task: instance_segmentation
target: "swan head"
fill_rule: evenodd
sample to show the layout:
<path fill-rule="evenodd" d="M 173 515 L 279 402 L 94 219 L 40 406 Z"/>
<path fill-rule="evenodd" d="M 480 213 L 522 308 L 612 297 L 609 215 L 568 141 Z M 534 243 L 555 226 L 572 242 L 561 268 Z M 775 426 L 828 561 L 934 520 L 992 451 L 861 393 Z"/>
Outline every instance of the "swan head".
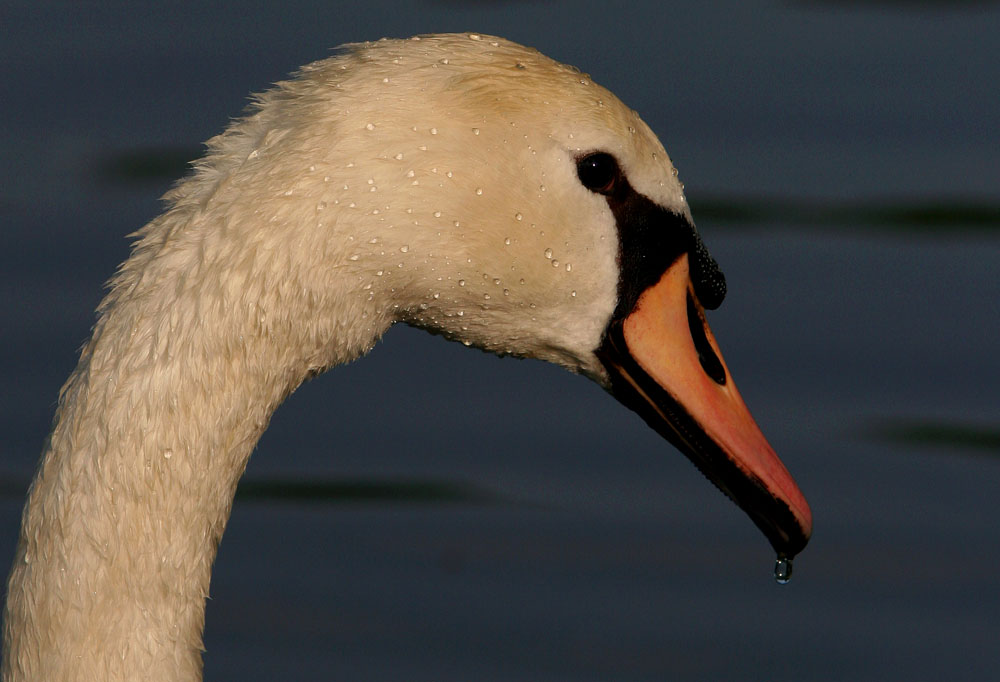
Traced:
<path fill-rule="evenodd" d="M 808 541 L 812 520 L 806 501 L 746 410 L 704 318 L 704 307 L 715 308 L 725 294 L 725 280 L 698 237 L 677 173 L 659 140 L 637 114 L 583 73 L 504 39 L 463 33 L 350 45 L 339 55 L 317 62 L 258 98 L 250 114 L 212 142 L 194 177 L 171 193 L 176 211 L 188 211 L 198 221 L 226 224 L 225 252 L 243 298 L 251 298 L 271 331 L 297 328 L 306 361 L 315 371 L 364 351 L 394 322 L 404 322 L 488 351 L 554 362 L 596 380 L 687 454 L 704 473 L 751 516 L 781 555 L 794 556 Z M 268 273 L 293 273 L 280 281 Z"/>

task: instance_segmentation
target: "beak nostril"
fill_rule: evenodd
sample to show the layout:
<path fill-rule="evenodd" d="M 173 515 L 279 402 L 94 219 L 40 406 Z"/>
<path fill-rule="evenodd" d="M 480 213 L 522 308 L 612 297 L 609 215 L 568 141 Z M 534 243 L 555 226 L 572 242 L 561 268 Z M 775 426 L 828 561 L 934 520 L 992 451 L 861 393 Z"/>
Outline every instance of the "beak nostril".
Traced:
<path fill-rule="evenodd" d="M 687 296 L 687 309 L 689 326 L 691 334 L 700 363 L 707 375 L 720 386 L 726 385 L 726 371 L 720 359 L 709 342 L 705 332 L 706 324 L 690 292 Z"/>

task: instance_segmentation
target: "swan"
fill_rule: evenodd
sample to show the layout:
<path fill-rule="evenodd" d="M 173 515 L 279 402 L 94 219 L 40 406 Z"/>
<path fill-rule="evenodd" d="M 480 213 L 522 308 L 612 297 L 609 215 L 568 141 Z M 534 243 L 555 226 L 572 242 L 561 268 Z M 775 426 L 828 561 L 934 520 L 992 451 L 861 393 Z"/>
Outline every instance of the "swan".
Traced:
<path fill-rule="evenodd" d="M 637 115 L 586 75 L 515 43 L 484 35 L 454 33 L 349 45 L 258 96 L 246 115 L 212 140 L 191 174 L 165 196 L 166 211 L 138 232 L 132 253 L 111 280 L 90 339 L 60 395 L 56 418 L 26 504 L 4 612 L 2 680 L 199 680 L 204 612 L 212 563 L 247 459 L 279 403 L 307 378 L 364 355 L 391 325 L 400 321 L 497 354 L 544 359 L 591 378 L 635 411 L 687 456 L 752 518 L 782 558 L 791 558 L 807 544 L 812 515 L 800 490 L 758 429 L 737 391 L 703 314 L 725 295 L 725 280 L 697 234 L 675 170 L 661 143 Z"/>

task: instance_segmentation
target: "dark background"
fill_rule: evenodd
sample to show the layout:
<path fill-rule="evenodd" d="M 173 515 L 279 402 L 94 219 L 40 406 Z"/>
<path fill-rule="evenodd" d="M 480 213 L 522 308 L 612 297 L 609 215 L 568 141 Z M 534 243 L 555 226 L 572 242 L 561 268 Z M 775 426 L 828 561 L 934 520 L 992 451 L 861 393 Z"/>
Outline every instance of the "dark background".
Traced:
<path fill-rule="evenodd" d="M 1000 262 L 999 9 L 991 3 L 731 2 L 380 2 L 5 2 L 0 15 L 0 384 L 0 557 L 12 557 L 24 493 L 49 426 L 59 387 L 74 365 L 106 280 L 128 253 L 127 235 L 159 213 L 159 197 L 256 91 L 344 42 L 461 30 L 503 35 L 584 69 L 644 115 L 678 165 L 703 237 L 729 277 L 730 295 L 710 319 L 747 402 L 812 503 L 817 529 L 788 587 L 773 584 L 771 551 L 761 534 L 678 454 L 592 383 L 541 363 L 497 359 L 404 327 L 392 330 L 369 357 L 307 384 L 281 408 L 251 461 L 214 572 L 206 636 L 207 679 L 524 680 L 992 679 L 997 665 L 1000 528 L 996 515 L 1000 449 L 997 266 Z"/>

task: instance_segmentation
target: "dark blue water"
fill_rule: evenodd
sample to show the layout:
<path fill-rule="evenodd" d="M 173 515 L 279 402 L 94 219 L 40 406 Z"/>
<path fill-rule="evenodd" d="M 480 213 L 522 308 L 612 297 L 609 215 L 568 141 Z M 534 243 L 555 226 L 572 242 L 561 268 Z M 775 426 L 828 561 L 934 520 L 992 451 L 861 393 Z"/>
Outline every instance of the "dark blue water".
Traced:
<path fill-rule="evenodd" d="M 869 206 L 993 205 L 1000 185 L 997 37 L 1000 11 L 985 2 L 953 10 L 894 2 L 872 9 L 837 3 L 608 4 L 604 3 L 278 3 L 230 11 L 210 3 L 24 3 L 5 6 L 0 105 L 0 349 L 0 558 L 12 556 L 23 493 L 48 428 L 59 386 L 71 370 L 107 278 L 128 252 L 126 235 L 154 216 L 170 178 L 128 179 L 114 161 L 137 151 L 193 150 L 239 112 L 247 95 L 342 42 L 432 31 L 471 29 L 508 36 L 585 69 L 644 115 L 681 169 L 703 236 L 728 275 L 731 295 L 710 319 L 745 399 L 813 505 L 817 530 L 786 588 L 773 584 L 771 549 L 750 522 L 640 420 L 587 381 L 538 362 L 503 361 L 407 328 L 393 329 L 370 357 L 306 385 L 279 410 L 246 475 L 263 492 L 239 498 L 216 564 L 206 632 L 207 679 L 524 680 L 993 679 L 1000 633 L 1000 523 L 997 519 L 1000 338 L 997 225 L 972 227 L 959 211 L 932 225 L 873 218 Z M 345 501 L 339 496 L 283 499 L 267 486 L 288 479 L 394 485 L 401 481 L 452 485 L 461 499 Z M 777 209 L 750 223 L 717 210 L 722 202 L 762 201 Z"/>

